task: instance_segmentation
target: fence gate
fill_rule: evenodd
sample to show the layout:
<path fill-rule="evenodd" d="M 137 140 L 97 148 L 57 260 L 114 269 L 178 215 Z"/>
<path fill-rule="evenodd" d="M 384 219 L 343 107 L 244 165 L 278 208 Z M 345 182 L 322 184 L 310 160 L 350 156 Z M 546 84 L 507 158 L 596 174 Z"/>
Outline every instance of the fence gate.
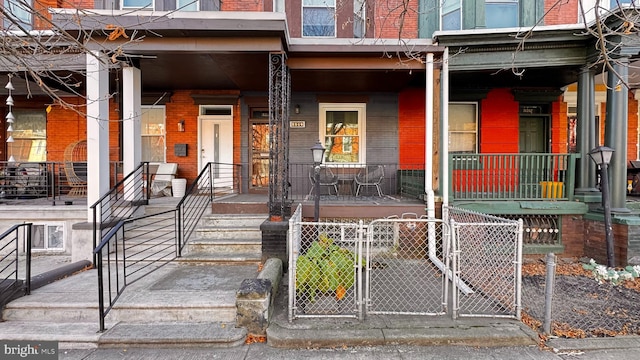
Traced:
<path fill-rule="evenodd" d="M 412 314 L 437 315 L 446 313 L 447 297 L 447 284 L 445 272 L 449 265 L 448 248 L 448 234 L 447 225 L 440 220 L 435 219 L 417 218 L 414 214 L 413 218 L 394 218 L 375 220 L 369 224 L 365 246 L 366 269 L 365 278 L 366 314 Z"/>
<path fill-rule="evenodd" d="M 521 299 L 522 229 L 522 220 L 516 221 L 448 206 L 442 213 L 450 220 L 452 246 L 454 255 L 452 264 L 453 281 L 456 285 L 453 294 L 453 317 L 463 316 L 508 317 L 520 319 Z"/>
<path fill-rule="evenodd" d="M 522 221 L 515 221 L 450 207 L 443 208 L 443 215 L 446 220 L 419 218 L 413 214 L 397 218 L 377 219 L 365 226 L 362 221 L 355 223 L 321 222 L 301 222 L 301 205 L 289 220 L 289 321 L 302 317 L 355 317 L 363 320 L 365 312 L 369 314 L 406 314 L 439 315 L 451 313 L 454 319 L 461 316 L 508 317 L 520 318 L 520 302 L 522 243 Z M 452 307 L 448 308 L 449 284 L 452 284 Z"/>

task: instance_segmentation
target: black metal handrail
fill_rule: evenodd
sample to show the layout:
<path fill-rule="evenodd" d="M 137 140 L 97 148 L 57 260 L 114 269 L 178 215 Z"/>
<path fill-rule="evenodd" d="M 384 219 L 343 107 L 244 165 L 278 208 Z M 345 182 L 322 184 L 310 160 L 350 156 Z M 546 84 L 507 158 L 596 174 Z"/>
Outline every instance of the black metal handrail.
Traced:
<path fill-rule="evenodd" d="M 216 163 L 211 162 L 207 164 L 186 191 L 185 195 L 177 205 L 179 229 L 180 229 L 178 241 L 178 252 L 179 256 L 206 210 L 216 197 L 225 196 L 240 192 L 240 177 L 242 166 L 238 164 Z"/>
<path fill-rule="evenodd" d="M 90 206 L 93 214 L 93 249 L 97 248 L 98 239 L 102 240 L 104 234 L 108 231 L 121 220 L 131 218 L 139 207 L 148 203 L 148 199 L 150 194 L 150 188 L 151 178 L 149 174 L 149 162 L 142 162 L 139 166 L 121 180 L 116 183 L 109 191 L 93 204 Z M 96 258 L 94 254 L 93 262 L 96 267 Z"/>
<path fill-rule="evenodd" d="M 177 223 L 175 219 L 175 209 L 162 212 L 118 221 L 103 238 L 94 251 L 98 273 L 98 285 L 100 324 L 100 332 L 105 330 L 105 318 L 127 286 L 137 281 L 158 269 L 177 257 L 176 245 Z"/>
<path fill-rule="evenodd" d="M 236 164 L 208 163 L 185 192 L 185 194 L 174 209 L 152 214 L 119 219 L 113 216 L 113 212 L 109 212 L 109 217 L 105 216 L 100 219 L 107 219 L 107 223 L 101 224 L 100 230 L 109 229 L 94 249 L 94 262 L 98 272 L 99 310 L 100 331 L 105 331 L 105 318 L 127 286 L 165 265 L 169 262 L 182 255 L 182 250 L 195 230 L 199 221 L 216 196 L 238 192 L 241 166 Z M 98 202 L 94 206 L 94 234 L 98 234 L 96 222 Z M 106 195 L 101 200 L 110 199 L 121 193 L 112 189 L 111 196 Z M 126 178 L 138 179 L 130 173 L 118 186 L 126 187 Z"/>
<path fill-rule="evenodd" d="M 23 295 L 29 295 L 31 290 L 31 235 L 32 223 L 25 223 L 15 225 L 0 235 L 0 267 L 0 310 L 10 301 Z M 20 240 L 24 240 L 25 246 L 25 270 L 24 279 L 20 279 Z M 22 238 L 20 232 L 21 228 L 23 231 Z"/>

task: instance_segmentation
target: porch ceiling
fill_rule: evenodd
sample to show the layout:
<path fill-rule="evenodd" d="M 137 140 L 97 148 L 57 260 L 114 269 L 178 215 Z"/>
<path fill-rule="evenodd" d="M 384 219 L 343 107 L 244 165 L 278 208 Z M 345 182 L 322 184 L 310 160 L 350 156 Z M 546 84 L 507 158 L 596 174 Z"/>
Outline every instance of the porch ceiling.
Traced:
<path fill-rule="evenodd" d="M 144 91 L 163 91 L 179 89 L 197 89 L 255 91 L 267 91 L 269 80 L 269 53 L 205 53 L 191 54 L 163 53 L 154 55 L 141 55 L 139 61 L 142 77 L 142 86 Z M 370 68 L 366 69 L 291 69 L 291 81 L 292 91 L 342 92 L 397 91 L 407 86 L 424 86 L 424 70 Z"/>

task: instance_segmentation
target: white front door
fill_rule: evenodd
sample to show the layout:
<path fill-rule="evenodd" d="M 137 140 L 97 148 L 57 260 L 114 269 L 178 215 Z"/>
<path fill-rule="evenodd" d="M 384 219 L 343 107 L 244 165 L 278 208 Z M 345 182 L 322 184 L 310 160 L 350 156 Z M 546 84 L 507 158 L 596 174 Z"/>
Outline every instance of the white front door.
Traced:
<path fill-rule="evenodd" d="M 234 173 L 233 164 L 233 119 L 231 115 L 203 115 L 199 117 L 200 127 L 199 149 L 200 153 L 199 166 L 199 171 L 203 169 L 208 163 L 212 163 L 212 175 L 215 188 L 232 187 Z"/>

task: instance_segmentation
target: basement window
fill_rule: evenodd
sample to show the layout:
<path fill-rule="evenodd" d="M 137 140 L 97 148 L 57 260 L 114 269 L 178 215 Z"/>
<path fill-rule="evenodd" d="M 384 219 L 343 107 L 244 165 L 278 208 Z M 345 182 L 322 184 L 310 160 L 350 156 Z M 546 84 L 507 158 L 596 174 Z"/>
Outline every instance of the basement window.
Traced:
<path fill-rule="evenodd" d="M 31 241 L 32 250 L 51 250 L 60 251 L 64 250 L 64 223 L 50 223 L 46 224 L 32 224 Z"/>

